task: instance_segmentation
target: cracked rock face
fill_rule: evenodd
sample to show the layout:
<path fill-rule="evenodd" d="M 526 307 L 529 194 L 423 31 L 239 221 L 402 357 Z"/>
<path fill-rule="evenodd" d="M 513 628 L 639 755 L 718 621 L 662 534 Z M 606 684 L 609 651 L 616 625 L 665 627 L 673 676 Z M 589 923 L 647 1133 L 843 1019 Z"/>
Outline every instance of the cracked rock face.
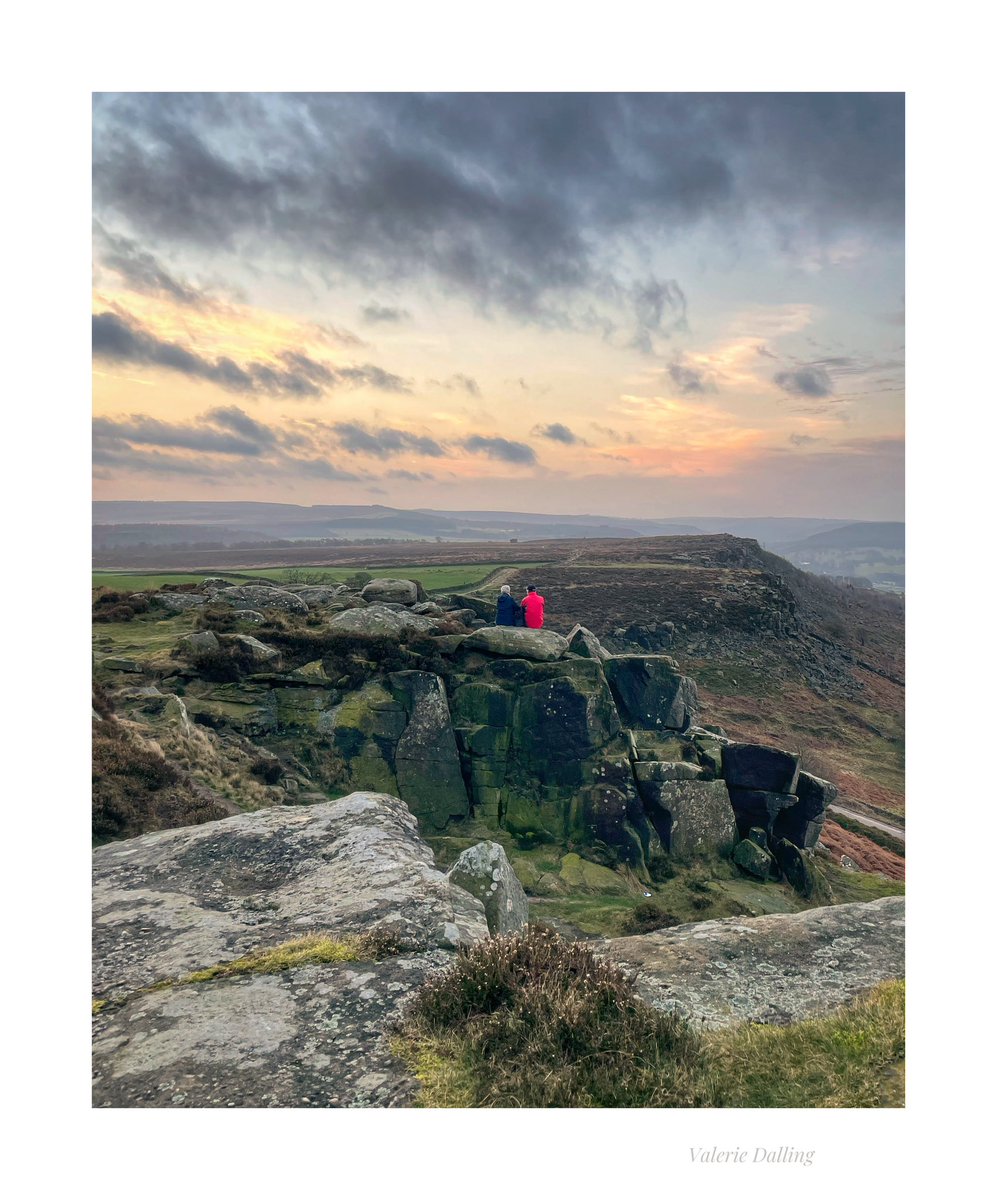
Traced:
<path fill-rule="evenodd" d="M 173 979 L 312 932 L 355 933 L 376 929 L 392 933 L 407 947 L 422 950 L 457 947 L 488 935 L 483 904 L 453 883 L 433 865 L 432 852 L 418 836 L 416 819 L 401 800 L 382 794 L 357 791 L 341 799 L 303 808 L 275 808 L 197 826 L 159 832 L 102 846 L 93 853 L 94 997 L 120 996 L 164 979 Z"/>
<path fill-rule="evenodd" d="M 390 1107 L 410 1105 L 419 1085 L 408 1070 L 390 1051 L 390 1032 L 411 994 L 432 974 L 452 962 L 452 953 L 435 950 L 377 962 L 313 965 L 275 975 L 255 975 L 177 987 L 133 998 L 120 1008 L 107 1009 L 94 1019 L 93 1105 L 97 1107 Z"/>
<path fill-rule="evenodd" d="M 889 897 L 871 902 L 836 905 L 792 914 L 776 914 L 752 918 L 730 918 L 685 925 L 643 936 L 607 940 L 597 952 L 623 967 L 637 971 L 637 988 L 644 999 L 661 1010 L 677 1010 L 710 1026 L 723 1026 L 743 1020 L 782 1025 L 824 1014 L 882 981 L 904 977 L 904 897 Z"/>

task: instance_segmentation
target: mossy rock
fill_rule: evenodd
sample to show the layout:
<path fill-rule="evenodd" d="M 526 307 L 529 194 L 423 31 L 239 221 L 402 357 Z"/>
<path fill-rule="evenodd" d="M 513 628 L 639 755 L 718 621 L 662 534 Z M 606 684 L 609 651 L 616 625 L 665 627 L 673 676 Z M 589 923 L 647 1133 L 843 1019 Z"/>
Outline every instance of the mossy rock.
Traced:
<path fill-rule="evenodd" d="M 611 869 L 591 862 L 572 852 L 567 854 L 561 859 L 559 873 L 561 879 L 573 893 L 579 892 L 593 894 L 628 895 L 634 890 L 621 876 Z"/>
<path fill-rule="evenodd" d="M 745 839 L 737 843 L 733 850 L 732 859 L 738 866 L 751 875 L 763 880 L 768 878 L 774 866 L 774 860 L 767 850 L 753 841 Z"/>

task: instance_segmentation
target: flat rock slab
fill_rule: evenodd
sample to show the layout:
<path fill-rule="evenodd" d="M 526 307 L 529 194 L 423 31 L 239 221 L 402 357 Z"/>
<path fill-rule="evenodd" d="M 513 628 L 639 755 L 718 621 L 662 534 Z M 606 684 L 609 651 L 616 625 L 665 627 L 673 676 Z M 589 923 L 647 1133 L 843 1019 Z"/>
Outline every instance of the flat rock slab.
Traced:
<path fill-rule="evenodd" d="M 824 1014 L 882 981 L 904 977 L 904 897 L 889 897 L 870 902 L 829 906 L 791 914 L 775 914 L 752 918 L 732 918 L 685 925 L 643 936 L 606 940 L 597 951 L 620 965 L 638 971 L 637 989 L 648 1002 L 661 1010 L 677 1010 L 714 1028 L 744 1020 L 781 1025 Z"/>
<path fill-rule="evenodd" d="M 551 662 L 561 658 L 568 649 L 567 639 L 553 631 L 503 626 L 485 626 L 473 632 L 465 639 L 463 648 L 480 650 L 492 654 L 506 657 L 527 659 L 543 662 Z"/>
<path fill-rule="evenodd" d="M 488 936 L 483 904 L 450 881 L 433 864 L 432 852 L 418 836 L 416 818 L 398 798 L 378 793 L 357 791 L 341 799 L 304 808 L 275 808 L 186 828 L 158 832 L 100 847 L 93 854 L 93 984 L 95 997 L 119 996 L 164 979 L 172 979 L 314 932 L 357 933 L 375 928 L 395 934 L 407 948 L 450 948 Z"/>
<path fill-rule="evenodd" d="M 412 993 L 434 972 L 450 964 L 453 954 L 437 950 L 370 963 L 328 964 L 302 967 L 276 975 L 255 975 L 176 987 L 137 997 L 94 1018 L 93 1103 L 95 1107 L 393 1107 L 410 1105 L 419 1085 L 389 1048 L 390 1031 Z"/>

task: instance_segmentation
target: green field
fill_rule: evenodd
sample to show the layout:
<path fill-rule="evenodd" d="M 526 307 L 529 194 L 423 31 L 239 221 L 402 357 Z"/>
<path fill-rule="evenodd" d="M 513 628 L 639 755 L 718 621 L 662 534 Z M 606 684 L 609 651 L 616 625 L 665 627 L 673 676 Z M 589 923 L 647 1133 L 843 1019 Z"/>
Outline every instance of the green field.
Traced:
<path fill-rule="evenodd" d="M 477 585 L 495 570 L 508 566 L 518 570 L 538 567 L 539 563 L 487 564 L 411 565 L 359 568 L 355 566 L 328 567 L 272 568 L 241 572 L 214 571 L 197 574 L 171 573 L 121 573 L 105 571 L 94 572 L 92 586 L 125 591 L 150 590 L 166 584 L 198 583 L 207 576 L 226 578 L 246 584 L 255 579 L 263 579 L 312 584 L 340 583 L 362 570 L 373 576 L 418 579 L 428 591 L 461 590 Z"/>

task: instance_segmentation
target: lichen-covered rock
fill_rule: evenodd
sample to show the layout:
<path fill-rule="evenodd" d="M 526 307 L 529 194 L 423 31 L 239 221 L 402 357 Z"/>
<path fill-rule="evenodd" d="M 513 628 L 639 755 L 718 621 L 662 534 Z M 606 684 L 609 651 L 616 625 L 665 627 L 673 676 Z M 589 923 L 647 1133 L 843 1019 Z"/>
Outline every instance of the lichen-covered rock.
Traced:
<path fill-rule="evenodd" d="M 253 609 L 237 608 L 232 615 L 238 620 L 250 624 L 263 624 L 266 618 L 263 613 Z"/>
<path fill-rule="evenodd" d="M 431 950 L 368 963 L 353 962 L 310 965 L 272 975 L 248 975 L 166 989 L 135 997 L 120 1008 L 107 1007 L 94 1018 L 93 1103 L 96 1108 L 355 1108 L 411 1106 L 419 1090 L 418 1081 L 391 1050 L 391 1030 L 420 986 L 454 961 L 452 952 Z"/>
<path fill-rule="evenodd" d="M 675 856 L 713 855 L 726 857 L 734 847 L 737 837 L 736 825 L 726 786 L 722 781 L 681 780 L 675 781 L 640 780 L 638 776 L 638 789 L 652 823 L 664 847 Z M 652 765 L 636 763 L 636 767 Z"/>
<path fill-rule="evenodd" d="M 722 747 L 723 775 L 730 787 L 735 788 L 790 794 L 795 791 L 799 773 L 799 755 L 763 745 L 743 743 L 730 743 Z"/>
<path fill-rule="evenodd" d="M 450 880 L 480 900 L 484 906 L 490 934 L 497 935 L 514 932 L 527 924 L 529 917 L 529 909 L 526 895 L 502 847 L 496 842 L 481 842 L 462 852 L 447 874 Z"/>
<path fill-rule="evenodd" d="M 661 1010 L 675 1010 L 715 1028 L 743 1020 L 781 1025 L 825 1014 L 880 982 L 904 976 L 904 898 L 890 897 L 867 903 L 852 903 L 811 909 L 800 913 L 730 918 L 679 926 L 642 936 L 610 939 L 597 952 L 637 974 L 637 988 L 646 1000 Z"/>
<path fill-rule="evenodd" d="M 456 946 L 485 936 L 487 928 L 482 904 L 452 883 L 434 867 L 432 853 L 418 835 L 416 819 L 400 799 L 387 795 L 359 791 L 339 800 L 302 808 L 274 808 L 193 827 L 153 833 L 101 847 L 93 852 L 94 996 L 101 998 L 126 993 L 164 979 L 172 979 L 311 932 L 359 933 L 374 928 L 395 934 L 404 944 L 421 949 Z"/>
<path fill-rule="evenodd" d="M 679 672 L 673 659 L 663 655 L 617 655 L 609 658 L 603 665 L 624 726 L 650 730 L 666 728 L 683 731 L 691 724 L 698 708 L 698 694 L 694 681 Z"/>
<path fill-rule="evenodd" d="M 745 838 L 737 843 L 733 850 L 732 859 L 737 865 L 750 874 L 762 879 L 767 879 L 772 871 L 774 861 L 772 855 L 765 848 L 749 838 Z"/>
<path fill-rule="evenodd" d="M 418 585 L 413 581 L 403 579 L 387 578 L 376 578 L 368 582 L 361 590 L 360 594 L 365 601 L 372 602 L 381 601 L 405 604 L 414 604 L 420 600 Z"/>
<path fill-rule="evenodd" d="M 264 609 L 275 609 L 282 612 L 307 614 L 308 607 L 304 600 L 292 593 L 279 588 L 256 584 L 226 589 L 217 594 L 216 599 L 224 602 L 235 608 Z"/>
<path fill-rule="evenodd" d="M 189 656 L 194 656 L 205 653 L 217 651 L 221 644 L 213 631 L 202 631 L 188 634 L 180 638 L 177 643 L 177 649 Z"/>
<path fill-rule="evenodd" d="M 552 662 L 562 657 L 568 648 L 566 638 L 550 630 L 521 628 L 517 627 L 487 625 L 477 629 L 466 638 L 463 648 L 480 650 L 493 655 L 514 658 L 522 658 L 542 662 Z"/>
<path fill-rule="evenodd" d="M 632 890 L 620 874 L 606 867 L 583 858 L 576 853 L 568 853 L 560 861 L 559 877 L 572 893 L 628 895 Z"/>
<path fill-rule="evenodd" d="M 396 638 L 408 631 L 429 633 L 435 631 L 436 623 L 432 618 L 413 613 L 405 609 L 392 609 L 379 604 L 370 604 L 365 607 L 348 609 L 330 618 L 329 624 L 332 629 L 355 634 Z"/>
<path fill-rule="evenodd" d="M 276 649 L 261 642 L 252 636 L 244 634 L 237 634 L 232 636 L 232 640 L 250 655 L 255 666 L 261 670 L 279 671 L 282 660 L 281 653 Z"/>
<path fill-rule="evenodd" d="M 667 783 L 704 779 L 704 768 L 694 763 L 682 761 L 652 761 L 638 760 L 633 763 L 634 776 L 638 783 Z M 725 800 L 729 808 L 729 799 L 725 791 Z"/>
<path fill-rule="evenodd" d="M 317 585 L 297 587 L 294 592 L 307 606 L 311 610 L 325 608 L 339 598 L 339 590 L 337 586 Z"/>
<path fill-rule="evenodd" d="M 153 598 L 155 602 L 173 612 L 181 612 L 202 607 L 208 602 L 208 597 L 204 594 L 189 592 L 176 593 L 172 592 L 157 592 Z"/>

